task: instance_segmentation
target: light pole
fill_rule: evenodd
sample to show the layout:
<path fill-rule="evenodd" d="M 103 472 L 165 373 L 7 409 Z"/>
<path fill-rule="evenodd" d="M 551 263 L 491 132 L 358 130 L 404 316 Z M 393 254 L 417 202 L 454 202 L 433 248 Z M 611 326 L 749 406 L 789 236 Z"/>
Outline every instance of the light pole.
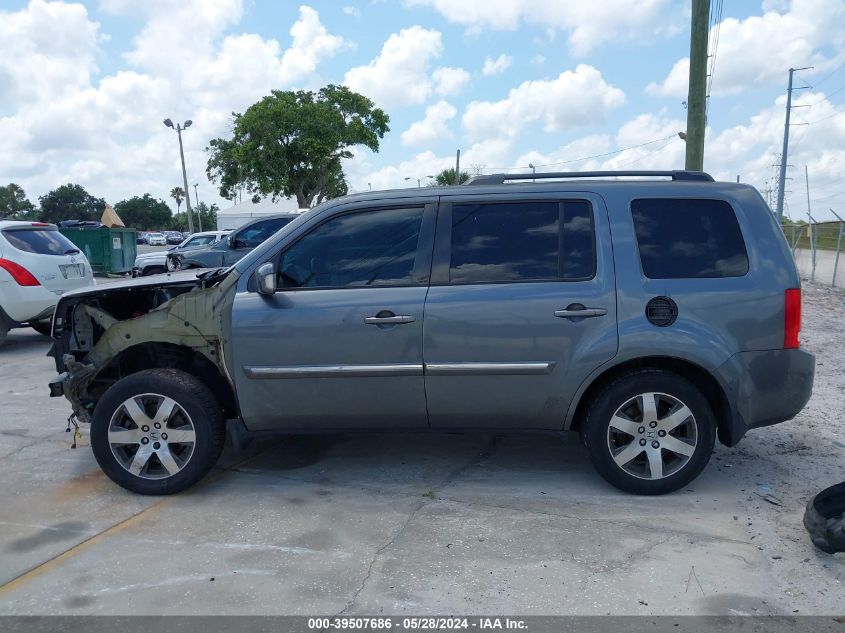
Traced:
<path fill-rule="evenodd" d="M 186 206 L 189 232 L 193 234 L 193 225 L 192 210 L 189 193 L 188 183 L 186 173 L 184 154 L 181 136 L 181 131 L 188 128 L 192 124 L 192 120 L 186 120 L 183 125 L 178 124 L 174 127 L 172 119 L 168 118 L 163 121 L 165 126 L 176 130 L 179 142 L 180 155 L 182 168 L 184 188 L 186 200 Z"/>
<path fill-rule="evenodd" d="M 203 229 L 202 226 L 202 218 L 201 216 L 202 210 L 201 210 L 197 191 L 198 183 L 195 183 L 193 186 L 195 190 L 195 203 L 197 207 L 197 214 L 198 220 L 199 230 L 201 233 Z"/>
<path fill-rule="evenodd" d="M 411 177 L 405 177 L 404 180 L 407 181 L 416 180 L 418 185 L 418 188 L 421 188 L 421 181 L 423 178 Z M 434 176 L 429 175 L 425 177 L 430 179 L 434 178 Z"/>
<path fill-rule="evenodd" d="M 532 170 L 532 175 L 535 175 L 536 173 L 536 167 L 533 163 L 529 163 L 529 166 Z M 536 179 L 532 178 L 532 182 L 536 182 Z"/>

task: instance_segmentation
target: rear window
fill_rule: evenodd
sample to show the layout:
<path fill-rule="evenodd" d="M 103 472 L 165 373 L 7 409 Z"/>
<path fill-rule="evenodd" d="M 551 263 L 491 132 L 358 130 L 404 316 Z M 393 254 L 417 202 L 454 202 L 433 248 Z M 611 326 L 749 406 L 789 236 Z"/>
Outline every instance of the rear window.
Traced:
<path fill-rule="evenodd" d="M 292 221 L 293 218 L 277 218 L 257 223 L 243 230 L 237 235 L 237 239 L 244 242 L 249 247 L 255 247 L 261 244 L 279 230 Z"/>
<path fill-rule="evenodd" d="M 450 281 L 454 283 L 481 283 L 514 281 L 575 280 L 593 277 L 595 264 L 594 241 L 591 207 L 587 201 L 548 201 L 506 203 L 455 204 L 452 210 Z"/>
<path fill-rule="evenodd" d="M 23 228 L 25 229 L 7 229 L 3 231 L 3 235 L 12 246 L 20 251 L 45 255 L 62 255 L 78 253 L 79 249 L 57 230 L 40 228 L 36 229 Z"/>
<path fill-rule="evenodd" d="M 726 201 L 701 199 L 634 199 L 631 204 L 632 215 L 644 274 L 653 279 L 740 277 L 747 274 L 749 267 L 746 247 L 733 208 Z"/>

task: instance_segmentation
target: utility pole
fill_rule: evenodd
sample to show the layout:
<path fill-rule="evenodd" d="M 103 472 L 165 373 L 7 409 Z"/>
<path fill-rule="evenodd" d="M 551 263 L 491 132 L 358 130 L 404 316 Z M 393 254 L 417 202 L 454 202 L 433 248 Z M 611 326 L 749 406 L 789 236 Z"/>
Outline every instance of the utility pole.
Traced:
<path fill-rule="evenodd" d="M 460 149 L 458 149 L 456 157 L 455 180 L 455 185 L 461 185 L 460 178 Z"/>
<path fill-rule="evenodd" d="M 813 67 L 806 67 L 802 68 L 790 68 L 789 73 L 786 108 L 783 143 L 779 175 L 777 201 L 777 210 L 778 222 L 782 224 L 783 218 L 783 214 L 786 172 L 788 157 L 788 146 L 790 123 L 790 119 L 792 106 L 793 76 L 796 71 L 809 69 Z"/>
<path fill-rule="evenodd" d="M 704 140 L 706 121 L 706 93 L 710 0 L 692 0 L 689 82 L 687 105 L 687 119 L 685 169 L 695 171 L 703 171 Z"/>
<path fill-rule="evenodd" d="M 200 205 L 197 191 L 198 183 L 195 183 L 193 186 L 195 190 L 195 203 L 197 207 L 197 215 L 199 226 L 199 230 L 201 233 L 203 229 L 202 226 L 202 219 L 201 215 L 202 211 L 200 208 Z"/>

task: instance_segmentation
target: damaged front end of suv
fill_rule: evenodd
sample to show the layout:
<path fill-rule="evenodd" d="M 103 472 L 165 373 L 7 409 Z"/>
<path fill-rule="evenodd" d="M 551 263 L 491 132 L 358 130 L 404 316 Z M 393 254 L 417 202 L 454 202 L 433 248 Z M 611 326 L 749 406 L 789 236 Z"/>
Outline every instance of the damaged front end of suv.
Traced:
<path fill-rule="evenodd" d="M 229 331 L 230 308 L 239 274 L 233 269 L 217 269 L 198 274 L 194 271 L 153 278 L 114 283 L 64 295 L 56 307 L 52 325 L 53 347 L 50 354 L 55 359 L 58 375 L 50 383 L 50 396 L 66 396 L 72 407 L 71 421 L 90 423 L 97 403 L 110 386 L 127 376 L 151 368 L 177 369 L 198 378 L 216 394 L 227 416 L 237 415 L 233 387 L 224 357 L 224 332 Z"/>

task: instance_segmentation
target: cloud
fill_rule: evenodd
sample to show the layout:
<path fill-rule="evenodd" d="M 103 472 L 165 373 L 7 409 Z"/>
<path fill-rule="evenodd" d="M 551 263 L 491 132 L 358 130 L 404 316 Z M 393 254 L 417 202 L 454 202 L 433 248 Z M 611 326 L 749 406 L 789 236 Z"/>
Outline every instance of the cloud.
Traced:
<path fill-rule="evenodd" d="M 342 10 L 344 14 L 357 18 L 360 17 L 360 11 L 357 7 L 353 6 L 343 6 Z"/>
<path fill-rule="evenodd" d="M 501 73 L 508 69 L 513 64 L 513 59 L 510 55 L 502 54 L 494 60 L 490 57 L 486 57 L 481 73 L 485 76 L 489 76 Z"/>
<path fill-rule="evenodd" d="M 97 72 L 96 59 L 98 43 L 102 38 L 99 23 L 90 20 L 85 7 L 79 4 L 49 3 L 42 0 L 33 0 L 27 7 L 17 12 L 0 11 L 0 114 L 22 104 L 63 98 L 88 85 L 92 75 Z"/>
<path fill-rule="evenodd" d="M 420 104 L 425 102 L 433 90 L 433 83 L 427 72 L 431 62 L 441 56 L 443 49 L 441 32 L 425 29 L 420 26 L 413 26 L 390 35 L 378 56 L 365 65 L 352 68 L 345 74 L 344 83 L 352 89 L 366 95 L 375 101 L 378 106 L 385 107 Z"/>
<path fill-rule="evenodd" d="M 422 145 L 449 138 L 453 136 L 448 126 L 448 122 L 455 117 L 457 112 L 456 108 L 443 100 L 426 108 L 424 119 L 413 123 L 410 127 L 401 134 L 401 141 L 404 146 Z"/>
<path fill-rule="evenodd" d="M 438 94 L 444 96 L 456 95 L 461 91 L 464 86 L 470 79 L 470 73 L 462 68 L 440 67 L 435 70 L 432 74 L 432 79 L 434 82 L 434 91 Z"/>
<path fill-rule="evenodd" d="M 540 124 L 548 133 L 601 122 L 608 110 L 621 106 L 625 101 L 624 92 L 606 82 L 598 70 L 588 65 L 578 65 L 574 71 L 564 71 L 556 79 L 527 81 L 510 90 L 508 97 L 499 101 L 473 101 L 467 106 L 462 119 L 462 124 L 470 139 L 479 140 L 490 137 L 515 136 L 527 125 Z"/>
<path fill-rule="evenodd" d="M 575 55 L 585 55 L 603 42 L 623 40 L 636 41 L 650 41 L 655 34 L 671 34 L 684 27 L 687 20 L 683 13 L 682 4 L 663 0 L 604 0 L 600 2 L 546 2 L 541 6 L 534 0 L 406 0 L 407 7 L 426 6 L 439 12 L 449 21 L 463 25 L 474 33 L 486 29 L 512 31 L 520 27 L 523 22 L 550 32 L 562 31 L 568 34 L 568 45 Z"/>
<path fill-rule="evenodd" d="M 165 199 L 170 188 L 181 182 L 181 168 L 175 134 L 160 123 L 164 117 L 195 122 L 183 135 L 189 179 L 200 184 L 205 201 L 216 198 L 204 177 L 207 140 L 229 132 L 232 111 L 240 111 L 273 89 L 291 87 L 314 76 L 321 62 L 349 46 L 341 37 L 328 33 L 314 10 L 304 5 L 290 29 L 289 47 L 251 33 L 226 35 L 227 29 L 241 18 L 241 2 L 230 0 L 215 3 L 156 0 L 140 3 L 121 0 L 104 0 L 100 9 L 118 16 L 129 15 L 143 22 L 125 57 L 131 67 L 100 76 L 94 61 L 103 57 L 101 28 L 81 5 L 33 0 L 20 11 L 0 14 L 0 173 L 21 183 L 32 198 L 71 180 L 112 202 L 146 191 Z M 191 38 L 184 38 L 184 22 L 171 42 L 167 23 L 190 13 Z M 185 41 L 191 50 L 184 52 Z"/>
<path fill-rule="evenodd" d="M 769 9 L 762 15 L 741 20 L 731 17 L 722 20 L 719 33 L 716 62 L 711 94 L 718 96 L 738 93 L 775 82 L 785 82 L 788 67 L 815 66 L 814 70 L 806 71 L 804 75 L 823 72 L 845 60 L 845 54 L 841 53 L 830 58 L 821 53 L 825 46 L 841 39 L 841 26 L 845 17 L 845 4 L 838 0 L 793 0 L 786 11 L 781 14 L 782 6 L 768 2 Z M 660 82 L 652 82 L 645 89 L 655 96 L 686 98 L 688 89 L 689 58 L 685 57 L 675 62 L 667 76 Z M 715 48 L 715 28 L 711 36 L 710 52 Z"/>

